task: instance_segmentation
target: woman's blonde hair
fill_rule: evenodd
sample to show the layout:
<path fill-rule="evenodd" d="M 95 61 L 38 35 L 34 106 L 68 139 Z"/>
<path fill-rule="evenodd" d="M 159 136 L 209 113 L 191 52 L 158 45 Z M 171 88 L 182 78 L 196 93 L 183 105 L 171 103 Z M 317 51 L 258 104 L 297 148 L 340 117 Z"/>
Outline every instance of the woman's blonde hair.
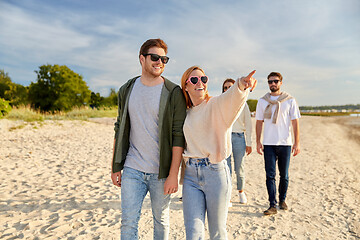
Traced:
<path fill-rule="evenodd" d="M 204 70 L 201 67 L 197 66 L 193 66 L 189 68 L 183 73 L 181 80 L 181 87 L 186 100 L 186 104 L 187 108 L 191 108 L 193 105 L 193 104 L 187 91 L 185 91 L 186 82 L 190 76 L 190 75 L 194 70 L 198 70 L 205 74 Z M 206 87 L 205 99 L 207 102 L 210 98 L 207 88 Z"/>

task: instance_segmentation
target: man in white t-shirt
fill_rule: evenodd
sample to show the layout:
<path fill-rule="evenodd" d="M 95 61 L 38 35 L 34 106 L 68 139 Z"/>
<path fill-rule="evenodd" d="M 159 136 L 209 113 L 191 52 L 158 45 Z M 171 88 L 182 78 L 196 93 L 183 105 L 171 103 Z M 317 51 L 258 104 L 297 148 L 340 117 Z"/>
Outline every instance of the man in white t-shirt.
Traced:
<path fill-rule="evenodd" d="M 287 204 L 285 202 L 289 179 L 288 174 L 291 152 L 295 156 L 300 153 L 299 124 L 300 112 L 297 104 L 294 98 L 285 92 L 280 91 L 283 79 L 281 74 L 277 72 L 272 72 L 267 76 L 270 92 L 258 100 L 256 111 L 256 136 L 257 152 L 262 155 L 264 153 L 266 177 L 266 184 L 269 197 L 270 207 L 263 214 L 268 215 L 277 214 L 276 185 L 275 179 L 276 171 L 276 161 L 278 161 L 278 167 L 280 175 L 279 192 L 279 209 L 288 210 Z M 261 136 L 264 123 L 264 130 L 263 143 L 261 143 Z M 294 137 L 294 144 L 291 135 L 291 125 L 292 125 Z"/>

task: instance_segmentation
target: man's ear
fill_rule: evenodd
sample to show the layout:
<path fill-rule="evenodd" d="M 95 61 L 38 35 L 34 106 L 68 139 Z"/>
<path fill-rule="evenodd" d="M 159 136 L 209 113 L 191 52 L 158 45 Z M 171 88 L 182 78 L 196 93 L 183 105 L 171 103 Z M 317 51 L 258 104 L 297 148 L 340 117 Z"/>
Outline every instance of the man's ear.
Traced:
<path fill-rule="evenodd" d="M 145 61 L 145 57 L 142 55 L 140 55 L 139 58 L 140 63 L 142 66 Z"/>

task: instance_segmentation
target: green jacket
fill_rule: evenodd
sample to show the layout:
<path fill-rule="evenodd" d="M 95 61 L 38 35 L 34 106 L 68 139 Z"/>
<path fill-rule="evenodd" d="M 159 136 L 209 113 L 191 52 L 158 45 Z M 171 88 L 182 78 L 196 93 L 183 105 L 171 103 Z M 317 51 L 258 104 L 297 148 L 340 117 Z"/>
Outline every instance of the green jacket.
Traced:
<path fill-rule="evenodd" d="M 183 147 L 185 146 L 185 140 L 183 132 L 183 125 L 186 115 L 186 103 L 181 88 L 164 77 L 164 85 L 161 93 L 159 111 L 159 120 L 158 124 L 159 128 L 160 167 L 159 168 L 159 179 L 164 178 L 168 176 L 172 160 L 172 147 L 176 146 Z M 118 98 L 118 115 L 114 130 L 115 130 L 115 143 L 112 164 L 112 170 L 114 173 L 122 170 L 125 162 L 129 147 L 130 127 L 130 119 L 128 111 L 128 106 L 130 94 L 134 85 L 135 81 L 139 76 L 129 80 L 119 89 Z"/>

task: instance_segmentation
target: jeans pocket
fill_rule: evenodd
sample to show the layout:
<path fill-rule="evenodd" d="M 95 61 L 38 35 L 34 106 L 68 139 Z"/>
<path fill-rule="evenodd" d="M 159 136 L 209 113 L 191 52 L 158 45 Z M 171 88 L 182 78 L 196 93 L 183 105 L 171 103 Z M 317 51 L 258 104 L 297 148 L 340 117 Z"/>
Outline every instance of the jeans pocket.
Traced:
<path fill-rule="evenodd" d="M 225 167 L 224 162 L 218 162 L 220 163 L 213 164 L 209 164 L 208 166 L 210 170 L 215 171 L 220 171 L 224 170 Z"/>

